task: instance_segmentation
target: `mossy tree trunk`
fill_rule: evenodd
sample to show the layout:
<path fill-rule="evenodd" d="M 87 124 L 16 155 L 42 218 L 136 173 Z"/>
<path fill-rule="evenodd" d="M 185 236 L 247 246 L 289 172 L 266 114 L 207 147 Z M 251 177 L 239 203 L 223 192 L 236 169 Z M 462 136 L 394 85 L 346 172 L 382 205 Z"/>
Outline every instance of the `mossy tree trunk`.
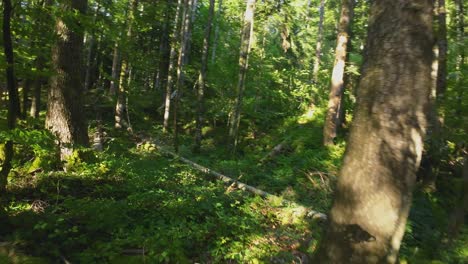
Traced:
<path fill-rule="evenodd" d="M 317 263 L 396 263 L 412 199 L 412 192 L 423 149 L 423 138 L 425 134 L 431 84 L 432 45 L 433 41 L 432 30 L 432 0 L 405 1 L 401 0 L 377 0 L 372 3 L 369 22 L 368 37 L 361 79 L 358 90 L 357 105 L 343 164 L 341 169 L 327 230 L 317 254 Z"/>
<path fill-rule="evenodd" d="M 78 19 L 65 19 L 59 15 L 56 21 L 55 29 L 56 33 L 56 41 L 52 51 L 52 65 L 54 73 L 50 81 L 50 88 L 48 92 L 48 103 L 46 119 L 46 128 L 56 135 L 58 139 L 61 151 L 61 157 L 63 161 L 71 154 L 74 145 L 88 145 L 88 128 L 84 113 L 83 96 L 82 68 L 82 56 L 83 30 Z M 64 15 L 76 12 L 84 14 L 87 7 L 87 0 L 73 0 L 71 1 L 65 1 L 60 4 L 60 14 Z"/>

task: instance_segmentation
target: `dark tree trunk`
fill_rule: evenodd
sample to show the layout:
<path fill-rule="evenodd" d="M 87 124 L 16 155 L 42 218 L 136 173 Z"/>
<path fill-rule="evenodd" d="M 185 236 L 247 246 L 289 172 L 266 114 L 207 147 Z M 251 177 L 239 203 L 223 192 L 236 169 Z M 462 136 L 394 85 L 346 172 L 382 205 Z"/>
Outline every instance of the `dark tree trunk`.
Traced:
<path fill-rule="evenodd" d="M 332 75 L 327 112 L 324 125 L 323 136 L 324 145 L 332 145 L 337 135 L 337 130 L 339 126 L 340 114 L 340 107 L 342 107 L 342 99 L 344 91 L 344 76 L 348 45 L 350 30 L 350 26 L 352 19 L 355 0 L 343 0 L 341 10 L 340 20 L 338 29 L 337 44 L 335 51 L 335 60 Z"/>
<path fill-rule="evenodd" d="M 320 2 L 319 11 L 319 16 L 318 35 L 316 44 L 315 55 L 314 65 L 313 72 L 313 82 L 316 83 L 318 82 L 318 76 L 321 59 L 322 50 L 323 34 L 324 15 L 325 11 L 325 0 L 321 0 Z"/>
<path fill-rule="evenodd" d="M 8 97 L 8 105 L 7 126 L 9 130 L 15 129 L 16 120 L 20 115 L 20 108 L 19 97 L 16 84 L 16 79 L 14 69 L 14 59 L 11 28 L 11 19 L 12 7 L 11 0 L 3 0 L 3 44 L 6 63 L 6 74 Z M 12 167 L 13 151 L 13 142 L 9 140 L 5 142 L 4 151 L 4 159 L 1 167 L 0 176 L 0 193 L 3 197 L 7 183 L 7 177 Z"/>
<path fill-rule="evenodd" d="M 463 45 L 465 38 L 465 24 L 464 17 L 465 13 L 464 8 L 464 0 L 456 0 L 457 20 L 457 41 L 459 50 L 456 62 L 456 68 L 458 73 L 456 78 L 456 82 L 458 89 L 456 116 L 461 117 L 462 110 L 463 106 L 463 100 L 465 93 L 465 88 L 462 84 L 463 78 L 461 78 L 462 74 L 462 68 L 465 62 L 465 50 Z"/>
<path fill-rule="evenodd" d="M 170 108 L 172 96 L 172 90 L 174 81 L 173 77 L 174 73 L 174 69 L 176 68 L 176 59 L 177 51 L 176 47 L 179 40 L 179 30 L 182 26 L 182 22 L 180 18 L 181 14 L 182 4 L 182 0 L 178 0 L 176 9 L 171 40 L 170 59 L 169 57 L 168 75 L 166 88 L 165 101 L 164 115 L 163 126 L 163 131 L 167 133 L 169 126 Z"/>
<path fill-rule="evenodd" d="M 27 115 L 28 110 L 30 103 L 29 96 L 32 84 L 32 80 L 28 79 L 26 79 L 23 83 L 23 90 L 22 95 L 23 99 L 22 99 L 21 118 L 24 119 L 25 119 Z"/>
<path fill-rule="evenodd" d="M 76 20 L 71 26 L 68 21 L 59 16 L 56 21 L 56 37 L 57 39 L 52 51 L 52 61 L 54 73 L 51 79 L 51 83 L 48 95 L 48 103 L 46 119 L 46 128 L 57 136 L 61 150 L 61 157 L 64 161 L 71 153 L 75 144 L 84 145 L 88 145 L 88 138 L 87 123 L 84 115 L 83 94 L 82 69 L 81 60 L 82 56 L 83 30 L 76 28 L 80 23 Z M 64 2 L 60 4 L 61 13 L 78 12 L 84 15 L 87 5 L 87 0 L 73 0 L 69 2 Z"/>
<path fill-rule="evenodd" d="M 238 141 L 238 133 L 240 122 L 240 118 L 243 99 L 243 95 L 245 87 L 245 83 L 246 75 L 248 67 L 248 60 L 251 47 L 251 43 L 253 34 L 254 22 L 254 15 L 256 0 L 247 0 L 246 10 L 244 16 L 242 31 L 240 51 L 239 64 L 239 78 L 237 86 L 237 96 L 232 113 L 230 126 L 229 129 L 229 135 L 232 152 L 235 153 Z"/>
<path fill-rule="evenodd" d="M 210 0 L 209 7 L 208 15 L 208 19 L 205 30 L 205 34 L 203 42 L 203 47 L 201 65 L 201 69 L 199 75 L 198 83 L 197 100 L 197 115 L 196 122 L 195 141 L 194 152 L 196 153 L 200 152 L 202 137 L 202 128 L 204 120 L 204 97 L 206 86 L 206 76 L 208 64 L 208 60 L 209 42 L 211 34 L 212 23 L 214 11 L 215 0 Z"/>
<path fill-rule="evenodd" d="M 367 44 L 362 74 L 358 90 L 358 102 L 343 165 L 341 169 L 327 230 L 317 254 L 317 263 L 396 263 L 412 199 L 412 192 L 421 158 L 423 146 L 423 138 L 426 128 L 431 82 L 432 42 L 432 0 L 405 1 L 401 0 L 377 0 L 372 2 Z"/>

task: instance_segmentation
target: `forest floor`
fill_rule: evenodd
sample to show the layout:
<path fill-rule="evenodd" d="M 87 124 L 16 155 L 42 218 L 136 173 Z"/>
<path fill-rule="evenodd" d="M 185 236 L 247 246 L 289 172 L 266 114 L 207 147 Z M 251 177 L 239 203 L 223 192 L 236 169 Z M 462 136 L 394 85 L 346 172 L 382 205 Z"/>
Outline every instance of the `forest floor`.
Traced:
<path fill-rule="evenodd" d="M 45 170 L 37 163 L 47 166 L 47 162 L 37 160 L 31 153 L 47 157 L 51 150 L 37 142 L 46 142 L 44 134 L 24 134 L 25 138 L 33 138 L 36 142 L 18 146 L 17 152 L 22 153 L 8 185 L 8 222 L 0 237 L 0 263 L 118 263 L 307 263 L 316 249 L 324 224 L 296 212 L 295 208 L 282 205 L 282 199 L 287 199 L 321 212 L 327 212 L 331 204 L 331 195 L 344 150 L 344 142 L 329 148 L 321 147 L 321 125 L 314 121 L 290 120 L 268 135 L 254 132 L 242 144 L 243 152 L 235 157 L 218 146 L 224 144 L 224 136 L 217 135 L 215 130 L 205 129 L 205 135 L 212 133 L 204 143 L 203 152 L 197 156 L 191 153 L 191 137 L 182 134 L 180 154 L 202 165 L 280 197 L 272 199 L 265 199 L 226 185 L 214 177 L 204 174 L 181 162 L 160 152 L 149 136 L 163 142 L 170 142 L 158 127 L 145 130 L 138 128 L 139 134 L 131 135 L 108 128 L 104 152 L 96 152 L 84 149 L 76 152 L 67 165 L 67 172 Z M 468 258 L 468 232 L 449 245 L 441 243 L 444 233 L 441 228 L 446 222 L 446 202 L 437 195 L 419 190 L 415 196 L 415 201 L 402 249 L 402 263 L 464 263 Z M 285 141 L 287 146 L 272 157 L 263 159 L 274 147 Z"/>

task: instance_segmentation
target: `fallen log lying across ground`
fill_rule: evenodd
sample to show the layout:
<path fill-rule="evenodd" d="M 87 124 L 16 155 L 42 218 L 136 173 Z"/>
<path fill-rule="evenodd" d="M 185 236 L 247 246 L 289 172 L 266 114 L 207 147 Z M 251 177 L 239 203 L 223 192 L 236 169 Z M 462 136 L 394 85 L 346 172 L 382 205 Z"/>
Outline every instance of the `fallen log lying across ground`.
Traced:
<path fill-rule="evenodd" d="M 206 174 L 214 176 L 218 178 L 228 185 L 238 188 L 242 190 L 247 191 L 260 196 L 264 198 L 276 199 L 281 200 L 282 205 L 294 208 L 298 213 L 302 213 L 306 216 L 315 219 L 323 221 L 327 220 L 326 214 L 318 212 L 309 208 L 303 206 L 291 201 L 286 200 L 282 198 L 251 186 L 224 175 L 220 173 L 208 168 L 189 160 L 173 152 L 168 150 L 160 145 L 156 145 L 159 152 L 177 159 L 193 168 Z"/>

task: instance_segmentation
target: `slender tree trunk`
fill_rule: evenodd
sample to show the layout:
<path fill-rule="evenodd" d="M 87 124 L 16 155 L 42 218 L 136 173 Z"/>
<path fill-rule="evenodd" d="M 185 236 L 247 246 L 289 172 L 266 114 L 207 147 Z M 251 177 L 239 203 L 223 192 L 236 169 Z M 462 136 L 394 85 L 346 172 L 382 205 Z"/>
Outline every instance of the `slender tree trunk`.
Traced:
<path fill-rule="evenodd" d="M 464 13 L 465 15 L 464 6 L 464 0 L 456 0 L 457 18 L 457 36 L 458 50 L 459 50 L 456 62 L 456 68 L 458 73 L 456 79 L 456 83 L 459 88 L 458 91 L 457 101 L 456 116 L 461 117 L 465 89 L 462 85 L 463 78 L 461 78 L 462 74 L 462 68 L 465 63 L 465 50 L 464 46 L 465 34 L 465 28 Z"/>
<path fill-rule="evenodd" d="M 337 44 L 335 51 L 335 60 L 332 75 L 329 99 L 323 134 L 324 145 L 332 145 L 337 135 L 337 130 L 340 124 L 339 123 L 340 108 L 342 103 L 342 99 L 344 91 L 344 76 L 347 52 L 348 40 L 349 42 L 350 26 L 353 15 L 353 11 L 355 0 L 343 0 L 341 10 L 340 20 L 338 29 Z"/>
<path fill-rule="evenodd" d="M 31 101 L 30 116 L 36 119 L 39 117 L 40 108 L 41 102 L 41 95 L 42 81 L 42 77 L 36 77 L 36 78 L 33 83 L 33 96 Z"/>
<path fill-rule="evenodd" d="M 84 106 L 82 100 L 83 96 L 82 67 L 81 63 L 82 53 L 83 35 L 82 30 L 76 30 L 77 20 L 71 25 L 66 24 L 68 21 L 59 16 L 56 21 L 56 31 L 57 39 L 52 52 L 52 61 L 54 72 L 48 94 L 48 105 L 46 119 L 46 128 L 57 136 L 61 150 L 61 159 L 64 160 L 71 154 L 75 144 L 88 145 L 88 129 L 86 120 L 84 114 Z M 73 0 L 69 2 L 63 2 L 60 6 L 62 13 L 77 12 L 84 14 L 87 6 L 87 0 Z"/>
<path fill-rule="evenodd" d="M 120 75 L 120 69 L 119 65 L 120 57 L 119 46 L 117 42 L 116 42 L 114 47 L 113 54 L 112 69 L 110 85 L 109 94 L 111 95 L 115 95 L 117 90 L 116 86 L 118 86 L 116 84 Z"/>
<path fill-rule="evenodd" d="M 21 116 L 22 119 L 25 119 L 27 115 L 27 111 L 30 104 L 29 96 L 31 88 L 32 82 L 32 80 L 28 78 L 23 83 L 22 101 Z"/>
<path fill-rule="evenodd" d="M 174 129 L 173 127 L 174 147 L 175 151 L 178 152 L 178 105 L 180 101 L 182 90 L 185 84 L 185 65 L 187 62 L 188 47 L 190 42 L 191 30 L 192 14 L 194 11 L 197 0 L 186 0 L 185 4 L 184 19 L 181 32 L 181 40 L 180 44 L 178 62 L 177 73 L 176 90 L 177 92 L 174 99 L 173 107 Z"/>
<path fill-rule="evenodd" d="M 218 0 L 218 8 L 216 14 L 216 22 L 215 20 L 216 25 L 215 28 L 213 41 L 212 46 L 211 63 L 215 63 L 216 57 L 217 44 L 219 36 L 219 31 L 221 19 L 222 11 L 222 0 Z"/>
<path fill-rule="evenodd" d="M 247 2 L 242 31 L 240 51 L 239 64 L 239 78 L 237 88 L 237 95 L 232 114 L 229 131 L 229 136 L 231 143 L 232 152 L 235 153 L 238 141 L 238 133 L 240 122 L 240 118 L 244 91 L 245 87 L 245 83 L 246 75 L 248 67 L 248 60 L 253 36 L 254 20 L 254 16 L 255 6 L 256 0 L 248 0 Z"/>
<path fill-rule="evenodd" d="M 320 2 L 319 11 L 319 17 L 318 34 L 315 52 L 315 56 L 313 72 L 313 82 L 316 83 L 318 82 L 318 76 L 321 59 L 322 50 L 323 34 L 324 15 L 325 11 L 325 0 L 321 0 Z"/>
<path fill-rule="evenodd" d="M 446 13 L 446 9 L 445 0 L 438 0 L 438 30 L 437 34 L 438 54 L 438 60 L 437 83 L 437 87 L 436 89 L 437 93 L 437 97 L 443 97 L 447 87 L 447 53 L 448 49 L 447 42 L 447 36 Z"/>
<path fill-rule="evenodd" d="M 175 17 L 173 26 L 173 30 L 171 40 L 171 45 L 169 62 L 168 71 L 168 75 L 166 88 L 165 101 L 164 117 L 163 124 L 163 132 L 167 132 L 169 125 L 170 108 L 172 93 L 173 82 L 174 82 L 173 78 L 174 70 L 176 66 L 177 44 L 180 40 L 178 36 L 179 28 L 182 28 L 182 22 L 179 23 L 181 14 L 182 4 L 182 0 L 178 0 L 177 5 Z"/>
<path fill-rule="evenodd" d="M 84 90 L 87 91 L 90 89 L 91 83 L 91 77 L 93 66 L 93 53 L 94 47 L 96 43 L 93 29 L 89 34 L 89 46 L 87 51 L 86 60 L 85 80 L 84 85 Z M 93 24 L 97 23 L 96 22 L 100 7 L 98 2 L 97 8 L 96 6 L 96 11 L 93 18 Z"/>
<path fill-rule="evenodd" d="M 210 0 L 209 7 L 208 15 L 208 19 L 205 30 L 205 34 L 203 42 L 203 49 L 202 54 L 201 67 L 198 80 L 197 103 L 197 115 L 196 122 L 195 141 L 194 152 L 196 153 L 200 152 L 202 137 L 202 128 L 204 120 L 204 97 L 206 86 L 206 76 L 208 64 L 209 40 L 210 40 L 212 24 L 214 14 L 214 10 L 215 0 Z"/>
<path fill-rule="evenodd" d="M 165 21 L 163 27 L 159 50 L 159 65 L 155 83 L 155 90 L 159 90 L 162 87 L 166 87 L 167 83 L 168 74 L 168 70 L 170 57 L 170 37 L 169 33 L 170 21 L 170 9 L 171 1 L 169 0 L 166 4 Z"/>
<path fill-rule="evenodd" d="M 14 129 L 16 124 L 16 120 L 20 115 L 20 108 L 19 97 L 16 84 L 16 79 L 14 69 L 14 59 L 11 28 L 11 19 L 12 7 L 11 0 L 3 0 L 3 45 L 6 62 L 6 73 L 8 97 L 8 103 L 7 126 L 8 130 Z M 0 193 L 3 197 L 7 183 L 7 177 L 12 167 L 13 151 L 13 140 L 7 140 L 4 146 L 4 157 L 0 173 Z"/>
<path fill-rule="evenodd" d="M 412 198 L 412 192 L 421 158 L 427 117 L 428 100 L 431 87 L 432 37 L 432 0 L 403 1 L 387 0 L 377 0 L 372 2 L 367 44 L 361 79 L 359 86 L 357 106 L 343 165 L 341 169 L 327 230 L 317 254 L 317 263 L 395 263 L 403 236 Z"/>
<path fill-rule="evenodd" d="M 124 51 L 122 57 L 121 66 L 120 70 L 119 87 L 117 91 L 117 100 L 115 110 L 115 128 L 120 129 L 126 127 L 130 130 L 129 124 L 125 120 L 125 115 L 128 110 L 126 106 L 128 87 L 126 82 L 129 75 L 129 64 L 128 60 L 129 56 L 128 51 Z M 138 5 L 138 0 L 129 0 L 129 7 L 127 17 L 127 21 L 128 25 L 125 42 L 128 44 L 131 40 L 133 31 L 134 11 L 135 12 Z"/>

